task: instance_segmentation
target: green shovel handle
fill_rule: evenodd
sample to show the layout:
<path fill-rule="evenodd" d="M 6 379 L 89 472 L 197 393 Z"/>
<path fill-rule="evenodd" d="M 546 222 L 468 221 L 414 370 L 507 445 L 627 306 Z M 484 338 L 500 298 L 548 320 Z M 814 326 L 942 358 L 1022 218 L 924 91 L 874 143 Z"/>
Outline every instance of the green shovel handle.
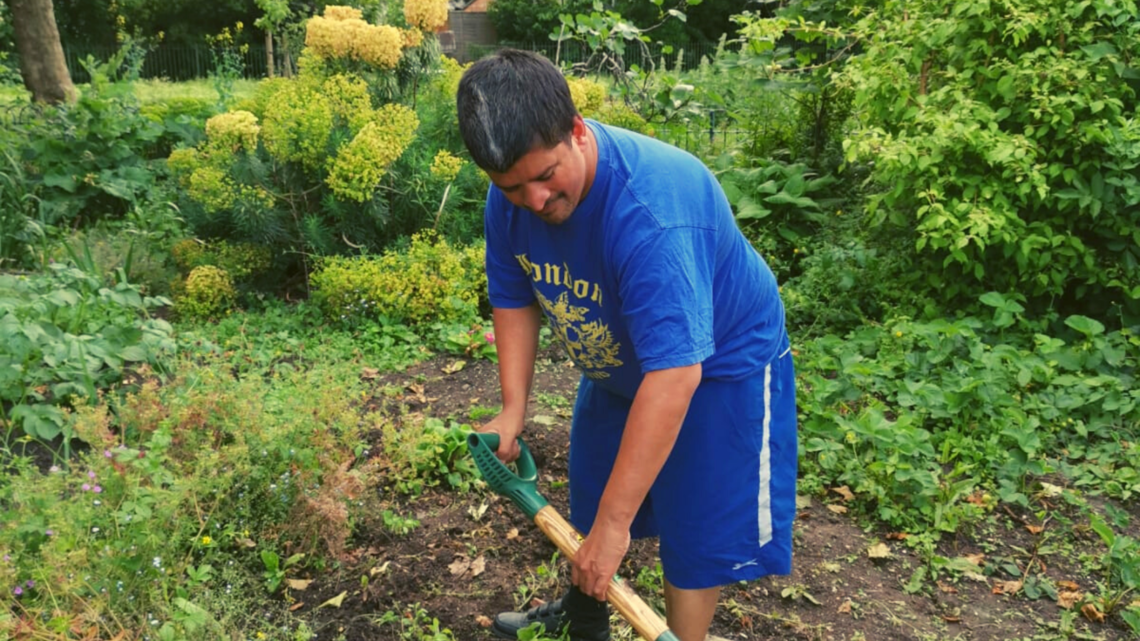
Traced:
<path fill-rule="evenodd" d="M 470 433 L 467 438 L 467 446 L 483 478 L 494 491 L 509 498 L 531 519 L 548 503 L 537 490 L 537 467 L 530 451 L 522 440 L 518 439 L 520 454 L 516 462 L 517 473 L 508 468 L 496 455 L 500 442 L 500 436 L 495 433 Z"/>

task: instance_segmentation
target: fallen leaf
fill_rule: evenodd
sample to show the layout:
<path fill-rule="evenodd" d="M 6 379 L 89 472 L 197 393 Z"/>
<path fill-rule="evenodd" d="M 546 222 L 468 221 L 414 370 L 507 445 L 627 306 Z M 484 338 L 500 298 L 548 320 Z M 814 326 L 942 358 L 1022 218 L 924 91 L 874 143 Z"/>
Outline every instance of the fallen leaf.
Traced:
<path fill-rule="evenodd" d="M 889 540 L 904 540 L 909 537 L 909 533 L 899 532 L 889 533 L 885 536 Z"/>
<path fill-rule="evenodd" d="M 844 501 L 849 501 L 854 500 L 855 496 L 850 490 L 848 486 L 845 485 L 840 487 L 835 488 L 831 488 L 831 491 L 836 493 L 840 495 Z"/>
<path fill-rule="evenodd" d="M 1017 580 L 1010 581 L 1002 581 L 996 582 L 992 590 L 993 594 L 998 595 L 1002 594 L 1013 595 L 1019 592 L 1023 586 L 1023 581 Z"/>
<path fill-rule="evenodd" d="M 957 594 L 958 592 L 957 588 L 943 583 L 941 581 L 937 582 L 938 587 L 942 592 L 950 594 Z"/>
<path fill-rule="evenodd" d="M 987 583 L 988 579 L 983 575 L 979 573 L 975 572 L 964 572 L 963 576 L 974 581 L 978 582 Z"/>
<path fill-rule="evenodd" d="M 970 563 L 976 566 L 980 567 L 984 564 L 984 560 L 985 556 L 983 553 L 976 553 L 978 554 L 965 555 L 963 558 Z"/>
<path fill-rule="evenodd" d="M 837 609 L 837 613 L 844 614 L 850 614 L 852 611 L 852 602 L 848 599 L 843 602 Z"/>
<path fill-rule="evenodd" d="M 481 555 L 473 561 L 471 565 L 471 573 L 472 577 L 477 577 L 485 571 L 486 562 L 484 557 L 485 556 Z"/>
<path fill-rule="evenodd" d="M 987 502 L 984 491 L 978 490 L 973 493 L 965 498 L 966 502 L 979 506 L 985 506 Z"/>
<path fill-rule="evenodd" d="M 380 566 L 371 568 L 369 574 L 373 577 L 386 571 L 390 565 L 391 561 L 386 561 Z"/>
<path fill-rule="evenodd" d="M 1061 496 L 1063 492 L 1063 488 L 1059 486 L 1044 482 L 1042 482 L 1040 495 L 1045 497 L 1052 498 Z"/>
<path fill-rule="evenodd" d="M 471 560 L 464 557 L 458 557 L 448 566 L 450 573 L 454 576 L 458 576 L 467 572 L 471 567 Z"/>
<path fill-rule="evenodd" d="M 361 373 L 361 378 L 367 380 L 373 380 L 379 377 L 380 371 L 376 368 L 363 367 Z"/>
<path fill-rule="evenodd" d="M 808 509 L 812 507 L 812 497 L 805 495 L 796 495 L 796 510 L 803 510 Z"/>
<path fill-rule="evenodd" d="M 553 417 L 546 415 L 537 415 L 531 418 L 531 422 L 540 425 L 549 426 L 553 425 L 557 422 Z"/>
<path fill-rule="evenodd" d="M 1055 582 L 1055 585 L 1059 588 L 1069 591 L 1079 591 L 1079 586 L 1076 582 L 1067 580 L 1060 580 Z"/>
<path fill-rule="evenodd" d="M 453 374 L 458 372 L 464 368 L 467 362 L 460 360 L 456 360 L 442 367 L 441 370 L 446 374 Z"/>
<path fill-rule="evenodd" d="M 957 616 L 947 615 L 941 615 L 942 620 L 949 623 L 956 623 L 960 622 L 961 618 Z"/>
<path fill-rule="evenodd" d="M 307 589 L 312 582 L 312 580 L 287 579 L 287 583 L 289 587 L 295 590 L 303 590 Z"/>
<path fill-rule="evenodd" d="M 257 543 L 248 538 L 241 537 L 237 537 L 236 540 L 238 544 L 244 547 L 249 548 L 253 548 L 257 547 Z"/>
<path fill-rule="evenodd" d="M 1064 609 L 1071 609 L 1074 604 L 1083 598 L 1083 594 L 1078 591 L 1063 591 L 1058 593 L 1057 600 L 1058 606 Z"/>
<path fill-rule="evenodd" d="M 288 607 L 289 611 L 295 611 L 299 609 L 304 606 L 304 602 L 297 602 Z"/>
<path fill-rule="evenodd" d="M 475 620 L 478 625 L 483 628 L 488 628 L 492 626 L 493 622 L 490 618 L 484 615 L 477 615 Z"/>
<path fill-rule="evenodd" d="M 511 528 L 506 535 L 506 540 L 512 540 L 518 538 L 519 534 L 519 530 L 516 528 Z"/>
<path fill-rule="evenodd" d="M 1036 535 L 1041 533 L 1045 530 L 1043 526 L 1039 526 L 1027 524 L 1026 523 L 1025 527 L 1029 532 Z"/>
<path fill-rule="evenodd" d="M 869 558 L 874 559 L 884 559 L 891 558 L 892 554 L 888 546 L 884 543 L 881 542 L 877 544 L 869 547 L 867 551 Z"/>
<path fill-rule="evenodd" d="M 840 505 L 831 504 L 826 506 L 828 510 L 836 514 L 843 514 L 847 513 L 848 509 L 844 506 Z"/>
<path fill-rule="evenodd" d="M 347 591 L 345 591 L 321 604 L 318 608 L 329 607 L 333 607 L 340 608 L 344 600 L 347 595 Z"/>
<path fill-rule="evenodd" d="M 1089 603 L 1082 606 L 1081 611 L 1084 616 L 1089 620 L 1094 622 L 1103 623 L 1105 620 L 1105 614 L 1098 610 L 1095 604 Z"/>

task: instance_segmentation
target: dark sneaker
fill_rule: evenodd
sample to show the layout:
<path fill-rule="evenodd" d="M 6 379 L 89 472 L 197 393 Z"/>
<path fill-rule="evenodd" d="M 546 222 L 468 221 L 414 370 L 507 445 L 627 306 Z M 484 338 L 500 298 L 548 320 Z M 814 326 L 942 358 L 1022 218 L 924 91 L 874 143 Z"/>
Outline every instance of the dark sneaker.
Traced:
<path fill-rule="evenodd" d="M 557 636 L 565 626 L 570 625 L 570 641 L 610 641 L 610 634 L 607 605 L 582 594 L 572 587 L 571 592 L 562 598 L 536 607 L 521 613 L 509 612 L 500 614 L 495 617 L 491 630 L 495 636 L 504 639 L 516 640 L 518 631 L 525 629 L 537 622 L 542 624 L 547 634 L 551 636 Z"/>

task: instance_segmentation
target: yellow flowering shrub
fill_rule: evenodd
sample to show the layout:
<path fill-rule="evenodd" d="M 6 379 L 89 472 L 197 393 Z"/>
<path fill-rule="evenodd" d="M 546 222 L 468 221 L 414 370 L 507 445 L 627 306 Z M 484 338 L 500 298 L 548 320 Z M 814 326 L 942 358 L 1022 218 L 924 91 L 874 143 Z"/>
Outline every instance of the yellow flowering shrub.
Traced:
<path fill-rule="evenodd" d="M 199 167 L 201 163 L 198 150 L 194 148 L 179 148 L 172 150 L 167 159 L 167 166 L 173 175 L 185 189 L 188 185 L 189 177 L 195 169 Z"/>
<path fill-rule="evenodd" d="M 258 134 L 260 130 L 257 117 L 248 111 L 239 110 L 216 115 L 206 121 L 205 130 L 209 143 L 219 149 L 235 152 L 240 150 L 255 151 L 257 147 Z"/>
<path fill-rule="evenodd" d="M 337 74 L 328 78 L 322 85 L 322 92 L 327 97 L 331 108 L 334 115 L 346 123 L 353 135 L 359 132 L 374 116 L 371 99 L 369 95 L 367 83 L 361 77 Z"/>
<path fill-rule="evenodd" d="M 567 81 L 573 102 L 580 113 L 585 116 L 590 117 L 601 107 L 606 95 L 605 87 L 596 81 L 584 78 L 568 78 Z"/>
<path fill-rule="evenodd" d="M 459 83 L 463 74 L 471 65 L 471 63 L 464 65 L 460 63 L 452 58 L 445 56 L 441 56 L 440 60 L 441 68 L 441 72 L 437 77 L 435 81 L 440 91 L 447 97 L 454 100 L 457 95 Z"/>
<path fill-rule="evenodd" d="M 200 166 L 190 174 L 187 191 L 192 199 L 202 204 L 207 212 L 216 212 L 231 209 L 238 196 L 237 190 L 225 171 L 213 166 Z"/>
<path fill-rule="evenodd" d="M 236 292 L 230 275 L 223 269 L 214 266 L 204 265 L 192 270 L 174 300 L 174 309 L 179 317 L 190 319 L 208 319 L 227 313 L 231 309 L 236 298 Z"/>
<path fill-rule="evenodd" d="M 341 148 L 331 162 L 326 182 L 335 194 L 344 199 L 363 202 L 371 198 L 390 164 L 401 156 L 414 137 L 418 122 L 414 111 L 402 105 L 388 104 L 377 110 L 375 119 L 363 127 L 353 140 Z"/>
<path fill-rule="evenodd" d="M 418 29 L 401 29 L 401 34 L 403 37 L 403 45 L 405 49 L 409 49 L 417 47 L 423 44 L 424 36 L 423 32 Z"/>
<path fill-rule="evenodd" d="M 175 263 L 181 271 L 187 272 L 195 266 L 199 266 L 201 258 L 206 255 L 205 244 L 195 239 L 189 238 L 176 242 L 171 250 Z"/>
<path fill-rule="evenodd" d="M 381 69 L 394 69 L 398 63 L 402 54 L 405 38 L 400 29 L 389 25 L 371 25 L 359 19 L 330 19 L 326 17 L 316 16 L 307 22 L 305 46 L 314 54 L 320 57 L 337 59 L 344 58 L 360 61 Z"/>
<path fill-rule="evenodd" d="M 281 77 L 263 79 L 257 83 L 251 96 L 243 99 L 235 105 L 235 110 L 248 111 L 262 119 L 277 92 L 290 86 L 294 81 L 290 79 Z"/>
<path fill-rule="evenodd" d="M 361 10 L 353 7 L 330 5 L 324 8 L 323 15 L 326 19 L 335 21 L 354 20 L 363 20 L 363 14 Z"/>
<path fill-rule="evenodd" d="M 602 106 L 592 117 L 600 122 L 640 133 L 646 133 L 648 123 L 637 112 L 623 101 L 604 102 Z"/>
<path fill-rule="evenodd" d="M 182 273 L 186 274 L 199 267 L 210 266 L 222 269 L 235 281 L 241 281 L 250 276 L 266 272 L 272 264 L 272 255 L 267 247 L 247 242 L 232 242 L 224 240 L 205 242 L 195 239 L 184 239 L 175 244 L 172 251 L 176 265 Z"/>
<path fill-rule="evenodd" d="M 379 256 L 333 257 L 325 258 L 310 277 L 310 288 L 313 298 L 330 318 L 343 320 L 384 317 L 394 321 L 415 324 L 440 321 L 464 321 L 477 317 L 479 297 L 485 280 L 482 247 L 456 248 L 431 232 L 414 235 L 407 251 L 388 251 Z"/>
<path fill-rule="evenodd" d="M 432 176 L 443 182 L 449 182 L 453 181 L 461 170 L 464 164 L 463 160 L 455 156 L 446 150 L 440 150 L 434 158 L 430 168 L 430 172 Z"/>
<path fill-rule="evenodd" d="M 306 88 L 303 84 L 297 83 L 282 89 L 276 93 L 272 107 L 267 112 L 263 120 L 261 135 L 266 149 L 270 155 L 279 160 L 297 162 L 311 168 L 316 168 L 322 165 L 325 159 L 330 133 L 333 127 L 333 109 L 328 99 L 320 92 Z"/>
<path fill-rule="evenodd" d="M 404 14 L 408 24 L 429 32 L 433 32 L 446 24 L 448 17 L 448 5 L 447 0 L 404 0 Z"/>

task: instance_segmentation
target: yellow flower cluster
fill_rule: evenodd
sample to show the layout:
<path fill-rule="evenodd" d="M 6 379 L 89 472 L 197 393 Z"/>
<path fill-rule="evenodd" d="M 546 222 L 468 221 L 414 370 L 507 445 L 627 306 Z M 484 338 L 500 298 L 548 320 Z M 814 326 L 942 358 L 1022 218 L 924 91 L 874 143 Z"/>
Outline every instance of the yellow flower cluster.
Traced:
<path fill-rule="evenodd" d="M 206 134 L 210 144 L 219 149 L 235 152 L 241 149 L 251 152 L 256 150 L 259 130 L 258 120 L 255 115 L 247 111 L 238 110 L 217 115 L 207 120 L 205 127 Z"/>
<path fill-rule="evenodd" d="M 330 5 L 324 8 L 323 15 L 325 18 L 336 21 L 353 20 L 363 20 L 363 14 L 361 10 L 354 7 Z"/>
<path fill-rule="evenodd" d="M 430 172 L 432 176 L 444 182 L 449 182 L 453 181 L 461 170 L 464 164 L 463 160 L 455 156 L 446 150 L 440 150 L 434 158 L 430 168 Z"/>
<path fill-rule="evenodd" d="M 592 116 L 600 122 L 640 133 L 646 133 L 647 123 L 635 110 L 621 100 L 612 102 L 605 102 L 599 110 Z"/>
<path fill-rule="evenodd" d="M 192 172 L 201 165 L 201 161 L 199 155 L 198 150 L 194 148 L 179 148 L 173 150 L 167 158 L 167 167 L 178 180 L 182 183 L 184 187 L 187 185 L 186 181 Z"/>
<path fill-rule="evenodd" d="M 352 141 L 342 147 L 330 164 L 326 183 L 339 198 L 363 202 L 371 198 L 390 164 L 400 157 L 411 142 L 419 123 L 414 111 L 402 105 L 388 104 L 377 110 L 375 120 L 365 125 Z"/>
<path fill-rule="evenodd" d="M 187 278 L 183 291 L 175 300 L 175 310 L 180 317 L 204 319 L 227 313 L 236 298 L 236 292 L 230 275 L 223 269 L 212 266 L 201 266 L 194 269 Z"/>
<path fill-rule="evenodd" d="M 424 39 L 423 32 L 418 29 L 412 28 L 414 29 L 400 30 L 403 37 L 403 45 L 405 49 L 409 49 L 417 47 L 421 45 Z"/>
<path fill-rule="evenodd" d="M 268 110 L 263 120 L 261 135 L 266 149 L 272 157 L 282 161 L 299 162 L 310 168 L 321 167 L 327 153 L 328 140 L 334 123 L 334 112 L 329 100 L 321 93 L 308 88 L 298 82 L 282 89 L 275 94 L 272 108 Z"/>
<path fill-rule="evenodd" d="M 342 74 L 337 74 L 328 78 L 322 85 L 322 92 L 327 98 L 334 115 L 348 124 L 350 131 L 354 135 L 374 118 L 371 99 L 369 95 L 367 83 L 358 76 L 349 76 Z"/>
<path fill-rule="evenodd" d="M 370 317 L 382 316 L 395 320 L 413 323 L 460 320 L 477 313 L 479 292 L 484 291 L 486 282 L 483 268 L 484 250 L 479 246 L 456 248 L 432 233 L 413 235 L 409 249 L 402 251 L 387 251 L 382 256 L 333 257 L 325 258 L 310 278 L 310 287 L 315 301 L 331 317 L 357 316 Z"/>
<path fill-rule="evenodd" d="M 440 91 L 447 97 L 451 99 L 455 98 L 458 90 L 458 86 L 463 74 L 472 64 L 462 65 L 457 61 L 447 56 L 440 56 L 441 72 L 435 81 Z"/>
<path fill-rule="evenodd" d="M 274 198 L 263 188 L 244 185 L 233 182 L 224 170 L 214 166 L 207 165 L 196 168 L 189 176 L 187 190 L 188 195 L 194 200 L 202 204 L 208 212 L 217 212 L 230 209 L 240 201 L 250 203 L 259 207 L 270 208 L 274 205 Z"/>
<path fill-rule="evenodd" d="M 312 52 L 323 58 L 347 58 L 364 62 L 378 68 L 393 69 L 399 63 L 405 38 L 400 29 L 389 25 L 371 25 L 359 19 L 334 19 L 318 16 L 310 19 L 307 25 L 305 45 Z"/>
<path fill-rule="evenodd" d="M 599 83 L 585 78 L 569 78 L 567 81 L 573 102 L 580 113 L 584 116 L 591 116 L 602 106 L 606 92 L 605 87 Z"/>
<path fill-rule="evenodd" d="M 447 23 L 448 4 L 447 0 L 404 0 L 404 14 L 408 23 L 425 31 L 433 32 Z"/>

